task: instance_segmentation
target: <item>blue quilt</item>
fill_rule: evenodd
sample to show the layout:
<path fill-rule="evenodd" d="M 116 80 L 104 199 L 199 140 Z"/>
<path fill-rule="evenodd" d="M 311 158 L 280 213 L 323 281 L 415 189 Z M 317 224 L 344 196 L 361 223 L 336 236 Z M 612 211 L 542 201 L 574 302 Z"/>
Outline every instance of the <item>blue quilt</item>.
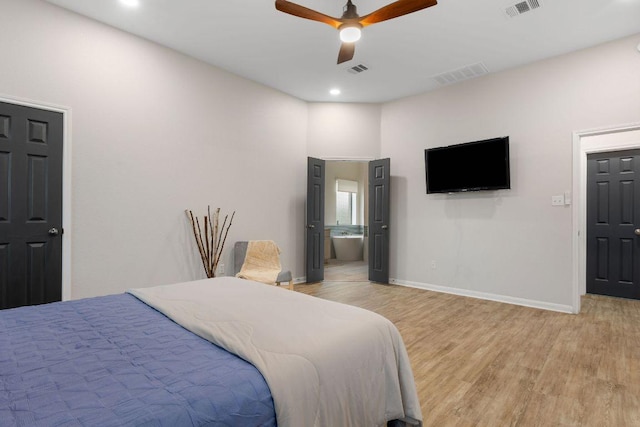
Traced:
<path fill-rule="evenodd" d="M 0 426 L 234 426 L 276 426 L 275 410 L 269 389 L 263 377 L 253 365 L 187 331 L 131 295 L 122 294 L 111 296 L 0 311 Z"/>

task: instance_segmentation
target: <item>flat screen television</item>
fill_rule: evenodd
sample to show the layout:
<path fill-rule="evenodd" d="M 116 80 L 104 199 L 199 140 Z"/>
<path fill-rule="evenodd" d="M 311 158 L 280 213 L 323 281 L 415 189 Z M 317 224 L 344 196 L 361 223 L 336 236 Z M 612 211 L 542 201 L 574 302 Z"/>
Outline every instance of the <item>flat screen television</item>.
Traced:
<path fill-rule="evenodd" d="M 509 136 L 459 144 L 443 147 L 425 149 L 426 185 L 427 193 L 448 193 L 487 190 L 510 189 Z"/>

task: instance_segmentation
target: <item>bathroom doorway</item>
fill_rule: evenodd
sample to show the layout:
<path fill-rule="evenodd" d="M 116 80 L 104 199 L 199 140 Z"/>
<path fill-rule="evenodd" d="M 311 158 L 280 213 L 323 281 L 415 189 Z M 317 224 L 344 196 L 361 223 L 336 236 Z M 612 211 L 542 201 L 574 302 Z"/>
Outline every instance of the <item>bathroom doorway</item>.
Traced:
<path fill-rule="evenodd" d="M 338 160 L 327 160 L 325 170 L 325 224 L 324 281 L 368 281 L 368 225 L 368 161 Z"/>

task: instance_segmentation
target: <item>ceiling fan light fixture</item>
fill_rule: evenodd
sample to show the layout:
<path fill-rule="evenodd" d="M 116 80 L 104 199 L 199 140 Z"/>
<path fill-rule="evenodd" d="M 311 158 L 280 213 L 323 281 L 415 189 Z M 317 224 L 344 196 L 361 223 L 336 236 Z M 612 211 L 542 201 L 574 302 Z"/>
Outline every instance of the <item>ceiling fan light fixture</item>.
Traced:
<path fill-rule="evenodd" d="M 345 43 L 353 43 L 357 41 L 361 38 L 361 26 L 357 25 L 346 25 L 341 27 L 340 28 L 340 40 Z"/>
<path fill-rule="evenodd" d="M 348 0 L 343 9 L 342 17 L 338 18 L 327 15 L 300 5 L 288 0 L 275 0 L 275 6 L 277 10 L 294 16 L 326 24 L 338 30 L 342 41 L 338 55 L 337 65 L 354 59 L 355 43 L 361 38 L 361 29 L 367 26 L 399 17 L 436 5 L 438 0 L 396 0 L 362 17 L 357 14 L 357 6 L 353 4 L 352 0 Z M 521 0 L 525 1 L 534 1 L 538 2 L 543 0 Z"/>

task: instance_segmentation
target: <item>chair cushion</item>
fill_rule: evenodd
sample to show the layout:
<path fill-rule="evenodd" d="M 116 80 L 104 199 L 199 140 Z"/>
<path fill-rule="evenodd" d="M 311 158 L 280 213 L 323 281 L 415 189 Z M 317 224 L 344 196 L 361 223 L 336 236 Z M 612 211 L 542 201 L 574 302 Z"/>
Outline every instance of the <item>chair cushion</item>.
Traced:
<path fill-rule="evenodd" d="M 287 271 L 289 270 L 285 271 L 281 271 L 278 275 L 276 282 L 288 282 L 292 280 L 292 275 L 291 271 Z"/>

